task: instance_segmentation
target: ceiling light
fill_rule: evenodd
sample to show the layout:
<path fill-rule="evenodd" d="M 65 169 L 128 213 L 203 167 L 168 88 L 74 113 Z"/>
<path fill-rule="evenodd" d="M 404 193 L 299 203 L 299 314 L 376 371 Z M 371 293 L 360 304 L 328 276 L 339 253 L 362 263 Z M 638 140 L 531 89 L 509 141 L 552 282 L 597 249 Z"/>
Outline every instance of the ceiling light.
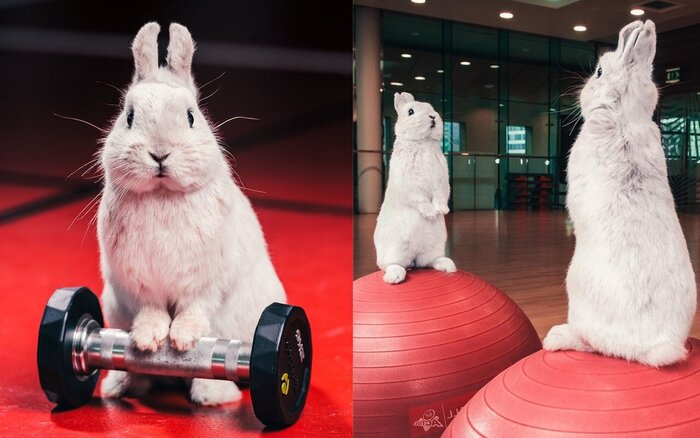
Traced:
<path fill-rule="evenodd" d="M 418 4 L 423 4 L 427 1 L 425 0 L 411 0 L 411 2 Z"/>
<path fill-rule="evenodd" d="M 421 76 L 417 76 L 413 79 L 417 80 L 422 81 L 426 79 L 425 77 Z"/>
<path fill-rule="evenodd" d="M 394 81 L 390 82 L 390 85 L 394 86 L 399 87 L 403 86 L 403 83 L 399 82 L 392 82 Z"/>
<path fill-rule="evenodd" d="M 494 160 L 495 164 L 500 164 L 500 158 L 497 158 Z"/>
<path fill-rule="evenodd" d="M 581 25 L 577 25 L 573 27 L 573 30 L 577 32 L 585 32 L 587 30 L 586 26 Z"/>
<path fill-rule="evenodd" d="M 490 68 L 494 69 L 498 69 L 499 67 L 500 66 L 496 64 L 492 64 L 491 66 L 490 64 Z"/>
<path fill-rule="evenodd" d="M 550 162 L 549 160 L 545 160 L 544 164 L 547 166 L 549 166 Z"/>
<path fill-rule="evenodd" d="M 499 15 L 500 18 L 507 19 L 511 19 L 515 16 L 510 12 L 501 12 Z"/>
<path fill-rule="evenodd" d="M 412 58 L 412 55 L 408 53 L 402 53 L 401 56 L 403 58 Z"/>
<path fill-rule="evenodd" d="M 464 66 L 468 66 L 472 64 L 471 63 L 470 61 L 462 61 L 461 60 L 460 65 Z"/>
<path fill-rule="evenodd" d="M 440 69 L 436 71 L 438 72 L 437 73 L 441 74 L 444 73 L 444 70 Z"/>
<path fill-rule="evenodd" d="M 637 8 L 635 8 L 630 10 L 630 14 L 634 16 L 640 16 L 644 15 L 645 11 L 641 9 Z"/>

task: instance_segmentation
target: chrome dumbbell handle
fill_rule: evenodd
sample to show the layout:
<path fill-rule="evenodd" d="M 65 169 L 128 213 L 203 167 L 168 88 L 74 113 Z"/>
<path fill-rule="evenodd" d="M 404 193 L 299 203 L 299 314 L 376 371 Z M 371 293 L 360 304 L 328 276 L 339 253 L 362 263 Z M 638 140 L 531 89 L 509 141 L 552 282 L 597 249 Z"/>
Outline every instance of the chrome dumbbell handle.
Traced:
<path fill-rule="evenodd" d="M 79 320 L 73 337 L 72 360 L 76 374 L 88 376 L 96 369 L 111 369 L 151 375 L 228 380 L 239 382 L 248 382 L 250 377 L 251 344 L 236 340 L 219 339 L 211 337 L 200 338 L 193 348 L 186 352 L 178 352 L 167 343 L 153 353 L 139 351 L 131 340 L 128 331 L 109 328 L 102 328 L 91 316 L 86 314 Z"/>

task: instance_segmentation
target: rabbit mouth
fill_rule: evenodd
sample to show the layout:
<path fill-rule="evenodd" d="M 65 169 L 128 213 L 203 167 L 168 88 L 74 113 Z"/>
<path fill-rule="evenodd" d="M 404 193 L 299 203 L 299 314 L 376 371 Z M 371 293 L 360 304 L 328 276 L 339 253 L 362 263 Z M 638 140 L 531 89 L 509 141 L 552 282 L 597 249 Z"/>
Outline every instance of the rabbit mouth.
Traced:
<path fill-rule="evenodd" d="M 430 126 L 431 129 L 436 127 L 436 122 L 433 120 L 432 119 Z"/>

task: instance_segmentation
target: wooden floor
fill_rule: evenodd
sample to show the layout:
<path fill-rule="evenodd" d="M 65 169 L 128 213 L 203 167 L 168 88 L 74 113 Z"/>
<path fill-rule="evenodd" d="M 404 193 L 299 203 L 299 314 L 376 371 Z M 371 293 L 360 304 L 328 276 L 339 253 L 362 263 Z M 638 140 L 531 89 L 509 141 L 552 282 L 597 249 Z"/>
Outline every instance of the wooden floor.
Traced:
<path fill-rule="evenodd" d="M 448 255 L 453 258 L 459 268 L 479 275 L 507 293 L 525 312 L 533 323 L 540 337 L 544 336 L 551 326 L 566 321 L 567 303 L 564 285 L 565 275 L 574 247 L 574 237 L 566 222 L 566 214 L 561 211 L 529 212 L 503 211 L 452 212 L 447 218 L 448 236 Z M 372 238 L 377 215 L 363 214 L 355 216 L 354 235 L 354 279 L 376 270 L 374 248 Z M 690 250 L 692 262 L 696 273 L 696 280 L 700 278 L 700 213 L 681 213 L 680 218 Z M 691 336 L 700 338 L 700 314 L 696 314 Z"/>

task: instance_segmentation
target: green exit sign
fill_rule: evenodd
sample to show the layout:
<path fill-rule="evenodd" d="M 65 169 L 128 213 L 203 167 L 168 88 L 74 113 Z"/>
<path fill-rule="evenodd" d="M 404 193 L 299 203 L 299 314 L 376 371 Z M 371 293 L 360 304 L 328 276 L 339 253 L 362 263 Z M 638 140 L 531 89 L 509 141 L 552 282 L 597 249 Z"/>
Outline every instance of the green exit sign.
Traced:
<path fill-rule="evenodd" d="M 672 68 L 666 69 L 666 79 L 665 83 L 668 84 L 673 84 L 677 83 L 681 81 L 681 71 L 680 67 L 675 67 L 677 68 Z"/>

